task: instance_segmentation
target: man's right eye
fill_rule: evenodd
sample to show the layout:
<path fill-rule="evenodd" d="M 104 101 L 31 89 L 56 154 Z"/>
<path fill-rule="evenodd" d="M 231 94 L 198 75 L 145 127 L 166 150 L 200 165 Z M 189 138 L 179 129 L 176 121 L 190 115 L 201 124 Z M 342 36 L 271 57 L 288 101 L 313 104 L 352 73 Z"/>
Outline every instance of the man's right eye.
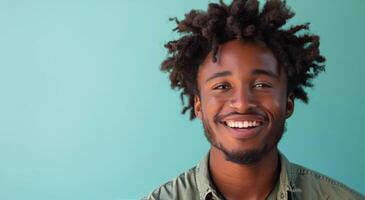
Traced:
<path fill-rule="evenodd" d="M 225 90 L 230 89 L 230 85 L 228 84 L 219 84 L 217 85 L 212 89 L 217 90 Z"/>

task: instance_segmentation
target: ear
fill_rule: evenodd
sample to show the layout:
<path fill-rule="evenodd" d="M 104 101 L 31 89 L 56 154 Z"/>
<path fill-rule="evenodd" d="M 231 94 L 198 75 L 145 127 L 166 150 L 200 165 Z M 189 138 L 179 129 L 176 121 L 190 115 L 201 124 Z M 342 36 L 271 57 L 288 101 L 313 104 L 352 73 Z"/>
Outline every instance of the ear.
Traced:
<path fill-rule="evenodd" d="M 286 118 L 288 118 L 293 114 L 294 110 L 294 94 L 290 93 L 292 94 L 289 94 L 287 98 L 286 113 Z"/>
<path fill-rule="evenodd" d="M 197 95 L 195 95 L 194 98 L 194 111 L 196 116 L 200 119 L 202 119 L 201 106 L 201 101 L 199 96 Z"/>

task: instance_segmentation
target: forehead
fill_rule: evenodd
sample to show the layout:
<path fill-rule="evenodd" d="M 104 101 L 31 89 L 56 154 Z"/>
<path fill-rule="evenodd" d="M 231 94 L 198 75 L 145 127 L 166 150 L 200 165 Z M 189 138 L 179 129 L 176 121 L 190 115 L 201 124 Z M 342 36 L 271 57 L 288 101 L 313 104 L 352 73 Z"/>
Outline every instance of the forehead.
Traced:
<path fill-rule="evenodd" d="M 271 50 L 264 45 L 259 43 L 247 42 L 241 42 L 237 40 L 233 40 L 221 45 L 217 56 L 218 60 L 214 64 L 212 57 L 212 53 L 209 53 L 200 66 L 198 74 L 198 78 L 205 78 L 215 73 L 228 70 L 237 75 L 241 74 L 249 75 L 250 71 L 261 70 L 266 70 L 278 75 L 282 74 L 278 68 L 278 64 L 277 60 L 273 54 Z"/>

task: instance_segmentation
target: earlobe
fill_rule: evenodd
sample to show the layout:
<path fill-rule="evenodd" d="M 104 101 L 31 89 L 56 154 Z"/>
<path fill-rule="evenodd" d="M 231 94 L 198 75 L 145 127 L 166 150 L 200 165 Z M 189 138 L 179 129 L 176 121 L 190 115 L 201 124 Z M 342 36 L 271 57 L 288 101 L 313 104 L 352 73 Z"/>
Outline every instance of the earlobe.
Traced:
<path fill-rule="evenodd" d="M 292 94 L 290 94 L 287 99 L 286 114 L 286 118 L 288 118 L 293 114 L 294 110 L 294 95 Z"/>
<path fill-rule="evenodd" d="M 194 98 L 194 110 L 196 117 L 199 117 L 197 118 L 201 119 L 201 103 L 200 99 L 198 95 L 195 95 Z"/>

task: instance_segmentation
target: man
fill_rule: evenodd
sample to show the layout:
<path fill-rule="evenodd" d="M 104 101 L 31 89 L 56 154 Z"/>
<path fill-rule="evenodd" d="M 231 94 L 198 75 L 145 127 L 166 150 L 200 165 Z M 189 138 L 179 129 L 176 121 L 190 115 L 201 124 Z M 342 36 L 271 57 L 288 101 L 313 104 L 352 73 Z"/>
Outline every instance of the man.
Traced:
<path fill-rule="evenodd" d="M 206 136 L 211 145 L 208 155 L 195 167 L 153 191 L 144 199 L 227 199 L 231 200 L 242 199 L 365 199 L 361 194 L 330 178 L 296 164 L 291 163 L 278 150 L 277 145 L 285 129 L 285 120 L 290 117 L 294 109 L 294 100 L 299 99 L 307 103 L 308 98 L 304 88 L 312 86 L 311 80 L 324 70 L 324 58 L 319 51 L 319 36 L 307 34 L 298 35 L 299 31 L 309 29 L 308 24 L 298 25 L 284 30 L 283 25 L 295 15 L 282 0 L 268 0 L 260 11 L 258 0 L 234 0 L 229 6 L 222 2 L 209 4 L 208 12 L 192 10 L 182 21 L 177 20 L 177 31 L 184 34 L 180 39 L 169 42 L 166 46 L 171 55 L 162 64 L 162 70 L 170 73 L 171 86 L 182 90 L 181 96 L 190 99 L 183 112 L 190 111 L 191 120 L 197 117 L 202 121 Z"/>

